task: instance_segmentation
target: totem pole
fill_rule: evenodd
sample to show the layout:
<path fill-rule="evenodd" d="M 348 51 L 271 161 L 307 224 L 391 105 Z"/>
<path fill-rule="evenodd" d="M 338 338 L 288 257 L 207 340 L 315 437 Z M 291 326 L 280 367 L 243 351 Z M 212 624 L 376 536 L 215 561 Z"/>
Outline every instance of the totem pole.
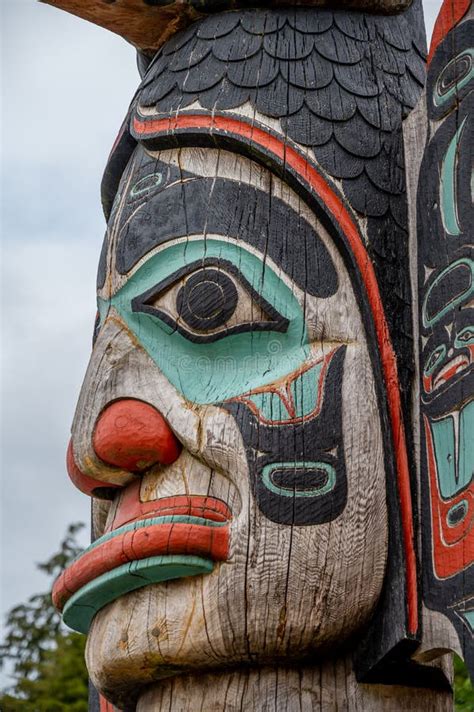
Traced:
<path fill-rule="evenodd" d="M 355 0 L 339 10 L 334 2 L 268 3 L 242 1 L 46 0 L 116 32 L 136 46 L 142 80 L 108 161 L 101 188 L 107 228 L 98 271 L 98 311 L 91 359 L 75 415 L 67 458 L 69 476 L 93 501 L 93 543 L 56 581 L 52 597 L 69 627 L 88 634 L 87 665 L 95 689 L 90 710 L 216 710 L 414 712 L 452 710 L 449 650 L 467 651 L 470 625 L 468 528 L 472 521 L 468 443 L 469 308 L 472 271 L 467 277 L 467 102 L 473 76 L 464 3 L 447 3 L 462 24 L 444 23 L 460 46 L 438 38 L 425 86 L 425 37 L 420 1 Z M 418 103 L 406 129 L 410 171 L 405 166 L 402 123 Z M 440 208 L 438 160 L 445 171 Z"/>
<path fill-rule="evenodd" d="M 426 88 L 420 103 L 408 120 L 405 128 L 414 282 L 414 322 L 418 325 L 415 349 L 418 365 L 418 384 L 413 426 L 418 440 L 419 504 L 423 585 L 424 640 L 418 655 L 424 655 L 423 648 L 450 647 L 464 657 L 472 671 L 474 667 L 473 633 L 474 629 L 474 492 L 473 483 L 474 461 L 474 269 L 472 235 L 472 121 L 474 70 L 474 20 L 470 1 L 444 2 L 435 27 L 428 60 Z"/>

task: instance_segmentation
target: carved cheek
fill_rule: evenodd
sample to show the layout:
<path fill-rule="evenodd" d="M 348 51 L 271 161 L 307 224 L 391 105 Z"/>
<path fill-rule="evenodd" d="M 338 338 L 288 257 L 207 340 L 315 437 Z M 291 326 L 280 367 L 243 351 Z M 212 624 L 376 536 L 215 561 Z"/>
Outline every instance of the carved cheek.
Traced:
<path fill-rule="evenodd" d="M 314 356 L 293 373 L 277 382 L 226 402 L 224 406 L 233 413 L 242 432 L 247 450 L 253 492 L 259 507 L 265 516 L 278 524 L 297 525 L 321 524 L 337 517 L 345 507 L 347 487 L 343 445 L 341 410 L 341 391 L 345 346 L 339 345 L 324 355 L 316 350 Z"/>
<path fill-rule="evenodd" d="M 198 448 L 199 419 L 196 412 L 186 406 L 184 400 L 169 382 L 142 348 L 137 347 L 136 341 L 126 327 L 116 316 L 110 315 L 102 326 L 89 364 L 77 406 L 72 429 L 75 463 L 83 473 L 100 481 L 124 486 L 135 478 L 127 469 L 108 464 L 98 457 L 93 444 L 97 422 L 109 404 L 124 399 L 133 399 L 147 403 L 163 415 L 184 447 L 195 452 Z"/>

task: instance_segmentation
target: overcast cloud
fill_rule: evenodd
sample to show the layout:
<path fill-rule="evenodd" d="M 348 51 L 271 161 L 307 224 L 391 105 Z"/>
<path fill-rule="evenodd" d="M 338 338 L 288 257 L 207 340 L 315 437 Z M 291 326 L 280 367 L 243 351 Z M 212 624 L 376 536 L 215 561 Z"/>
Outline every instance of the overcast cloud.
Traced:
<path fill-rule="evenodd" d="M 89 521 L 89 500 L 74 489 L 65 472 L 64 460 L 73 411 L 89 355 L 95 311 L 95 272 L 104 230 L 99 194 L 100 177 L 109 151 L 138 82 L 134 50 L 120 38 L 65 13 L 30 0 L 3 0 L 2 11 L 2 125 L 2 346 L 3 364 L 2 387 L 2 590 L 1 613 L 46 586 L 46 580 L 34 566 L 54 552 L 70 521 Z M 428 38 L 442 0 L 424 0 Z"/>

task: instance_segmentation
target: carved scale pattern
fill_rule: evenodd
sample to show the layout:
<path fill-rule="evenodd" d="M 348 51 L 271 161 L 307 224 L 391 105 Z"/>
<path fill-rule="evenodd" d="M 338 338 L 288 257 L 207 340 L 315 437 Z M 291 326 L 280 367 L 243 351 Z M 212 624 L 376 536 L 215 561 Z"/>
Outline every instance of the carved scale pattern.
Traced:
<path fill-rule="evenodd" d="M 403 167 L 399 134 L 392 141 L 392 135 L 400 126 L 402 118 L 417 102 L 424 80 L 424 38 L 412 37 L 410 11 L 403 17 L 388 18 L 353 12 L 308 11 L 296 9 L 274 12 L 252 11 L 214 16 L 193 25 L 186 31 L 175 36 L 158 54 L 148 70 L 140 90 L 139 101 L 142 106 L 153 107 L 160 113 L 171 113 L 188 106 L 197 100 L 208 110 L 234 109 L 249 101 L 261 114 L 281 120 L 286 135 L 298 143 L 312 148 L 319 163 L 332 177 L 341 179 L 346 196 L 355 210 L 367 216 L 383 217 L 389 210 L 401 227 L 405 228 L 405 218 L 397 197 L 404 192 Z M 397 169 L 388 170 L 393 153 L 400 154 Z"/>

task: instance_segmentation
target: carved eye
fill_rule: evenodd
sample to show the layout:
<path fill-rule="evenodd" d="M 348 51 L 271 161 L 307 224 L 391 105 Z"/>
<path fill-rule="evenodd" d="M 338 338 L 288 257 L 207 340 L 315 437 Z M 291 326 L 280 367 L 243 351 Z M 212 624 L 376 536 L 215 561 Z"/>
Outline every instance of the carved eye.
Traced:
<path fill-rule="evenodd" d="M 175 273 L 132 301 L 133 312 L 144 312 L 157 318 L 192 341 L 202 343 L 214 341 L 229 335 L 245 332 L 266 330 L 286 332 L 289 322 L 277 310 L 254 289 L 236 267 L 231 262 L 206 260 L 188 266 Z"/>
<path fill-rule="evenodd" d="M 236 310 L 239 298 L 236 286 L 232 278 L 228 275 L 215 269 L 208 268 L 199 271 L 189 277 L 179 289 L 176 299 L 177 308 L 179 315 L 190 328 L 202 331 L 208 331 L 220 327 L 225 326 Z"/>
<path fill-rule="evenodd" d="M 138 199 L 160 187 L 163 181 L 163 176 L 161 172 L 155 172 L 147 175 L 138 180 L 131 188 L 129 192 L 128 203 L 132 202 Z"/>
<path fill-rule="evenodd" d="M 460 53 L 455 57 L 444 67 L 439 76 L 435 86 L 434 95 L 434 102 L 437 107 L 450 99 L 468 82 L 473 78 L 474 58 L 473 50 L 469 48 Z"/>
<path fill-rule="evenodd" d="M 461 347 L 474 342 L 474 327 L 468 326 L 463 329 L 456 335 L 455 342 L 455 346 L 459 346 Z"/>
<path fill-rule="evenodd" d="M 425 363 L 424 372 L 426 376 L 430 376 L 438 365 L 442 362 L 446 354 L 446 347 L 443 343 L 435 349 L 429 356 Z"/>
<path fill-rule="evenodd" d="M 471 298 L 474 291 L 474 262 L 468 258 L 461 258 L 452 263 L 433 281 L 428 290 L 425 297 L 422 310 L 423 324 L 425 328 L 434 325 L 461 304 Z"/>

